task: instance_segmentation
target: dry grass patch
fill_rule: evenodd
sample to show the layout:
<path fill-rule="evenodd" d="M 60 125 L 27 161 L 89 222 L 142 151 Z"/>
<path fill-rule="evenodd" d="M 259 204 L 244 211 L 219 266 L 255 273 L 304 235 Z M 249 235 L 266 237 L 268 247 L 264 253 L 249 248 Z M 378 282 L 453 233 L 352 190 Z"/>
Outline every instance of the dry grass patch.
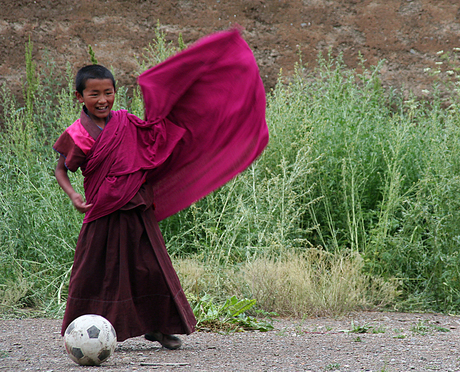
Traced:
<path fill-rule="evenodd" d="M 398 295 L 395 283 L 385 282 L 379 278 L 371 278 L 363 272 L 363 262 L 359 254 L 345 253 L 330 253 L 317 249 L 311 249 L 304 253 L 287 253 L 277 258 L 258 258 L 243 265 L 223 268 L 209 263 L 205 264 L 196 259 L 185 259 L 174 262 L 185 291 L 196 296 L 207 294 L 224 299 L 233 295 L 256 299 L 258 308 L 268 312 L 275 312 L 284 316 L 340 316 L 355 310 L 369 309 L 393 303 Z"/>
<path fill-rule="evenodd" d="M 244 280 L 250 284 L 253 297 L 257 299 L 259 306 L 268 311 L 275 311 L 281 315 L 298 316 L 308 315 L 313 316 L 333 316 L 342 315 L 354 310 L 372 307 L 376 304 L 382 305 L 393 302 L 397 294 L 396 288 L 390 283 L 385 283 L 381 280 L 370 280 L 369 276 L 363 274 L 361 257 L 357 254 L 341 253 L 332 254 L 319 249 L 310 249 L 305 254 L 291 253 L 277 259 L 269 258 L 260 258 L 251 263 L 247 264 L 243 271 Z"/>

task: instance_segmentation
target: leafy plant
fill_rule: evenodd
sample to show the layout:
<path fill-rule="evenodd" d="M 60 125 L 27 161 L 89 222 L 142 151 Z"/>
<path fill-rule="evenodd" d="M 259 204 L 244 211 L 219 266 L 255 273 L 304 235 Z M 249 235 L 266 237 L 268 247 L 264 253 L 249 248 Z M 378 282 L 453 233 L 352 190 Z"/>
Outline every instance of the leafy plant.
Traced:
<path fill-rule="evenodd" d="M 355 324 L 353 320 L 351 323 L 351 330 L 347 331 L 350 333 L 369 333 L 369 332 L 373 334 L 385 333 L 385 328 L 381 326 L 378 327 L 368 324 L 361 325 Z"/>
<path fill-rule="evenodd" d="M 417 324 L 411 326 L 410 329 L 413 333 L 416 333 L 423 336 L 428 334 L 432 332 L 432 329 L 426 321 L 424 321 L 420 320 Z"/>
<path fill-rule="evenodd" d="M 427 322 L 429 321 L 423 320 L 419 320 L 416 324 L 411 326 L 410 329 L 413 333 L 415 333 L 419 334 L 423 336 L 432 333 L 436 331 L 439 332 L 450 332 L 450 330 L 446 328 Z"/>
<path fill-rule="evenodd" d="M 444 327 L 439 326 L 435 324 L 431 324 L 431 325 L 435 331 L 439 332 L 443 332 L 445 333 L 450 332 L 450 330 Z"/>
<path fill-rule="evenodd" d="M 88 45 L 88 53 L 90 57 L 90 59 L 92 64 L 98 64 L 98 61 L 95 55 L 95 53 L 91 45 Z"/>
<path fill-rule="evenodd" d="M 215 304 L 213 299 L 207 296 L 198 299 L 192 298 L 191 302 L 195 316 L 197 320 L 197 327 L 202 330 L 225 331 L 232 331 L 251 330 L 266 331 L 274 329 L 270 319 L 260 320 L 252 316 L 247 315 L 246 312 L 252 309 L 256 303 L 256 300 L 244 299 L 240 300 L 233 296 L 228 299 L 221 305 Z"/>
<path fill-rule="evenodd" d="M 351 330 L 348 331 L 351 333 L 366 333 L 373 328 L 370 324 L 360 325 L 355 324 L 352 320 L 351 325 Z"/>
<path fill-rule="evenodd" d="M 380 327 L 372 327 L 372 329 L 371 333 L 374 334 L 378 334 L 385 333 L 386 331 L 384 327 L 382 326 L 378 326 Z"/>
<path fill-rule="evenodd" d="M 327 370 L 331 371 L 340 369 L 340 366 L 342 366 L 338 363 L 331 363 L 326 366 L 326 370 Z"/>

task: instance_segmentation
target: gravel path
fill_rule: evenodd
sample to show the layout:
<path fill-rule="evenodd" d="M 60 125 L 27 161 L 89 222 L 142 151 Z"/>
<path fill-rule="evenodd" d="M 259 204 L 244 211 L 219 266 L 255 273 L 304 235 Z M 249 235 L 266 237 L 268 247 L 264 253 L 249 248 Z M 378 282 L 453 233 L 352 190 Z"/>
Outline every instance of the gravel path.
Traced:
<path fill-rule="evenodd" d="M 223 334 L 197 332 L 183 338 L 184 344 L 180 350 L 170 351 L 144 340 L 141 336 L 119 344 L 114 355 L 101 367 L 81 367 L 73 363 L 66 355 L 60 333 L 60 321 L 45 319 L 0 320 L 0 371 L 87 371 L 94 368 L 101 372 L 118 371 L 222 371 L 374 371 L 378 372 L 403 371 L 460 371 L 460 352 L 459 348 L 460 328 L 460 317 L 433 314 L 372 313 L 358 313 L 343 319 L 320 318 L 301 320 L 281 320 L 274 322 L 275 330 L 266 333 L 250 332 Z"/>

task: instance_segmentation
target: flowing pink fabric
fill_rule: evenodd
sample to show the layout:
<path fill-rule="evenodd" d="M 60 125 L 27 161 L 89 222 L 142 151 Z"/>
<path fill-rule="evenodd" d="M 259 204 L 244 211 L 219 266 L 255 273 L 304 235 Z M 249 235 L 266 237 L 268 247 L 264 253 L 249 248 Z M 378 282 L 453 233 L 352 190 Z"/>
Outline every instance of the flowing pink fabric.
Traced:
<path fill-rule="evenodd" d="M 95 204 L 85 216 L 84 223 L 89 222 L 119 209 L 135 195 L 145 178 L 153 185 L 156 208 L 155 213 L 157 220 L 161 220 L 185 208 L 224 184 L 250 165 L 268 144 L 268 131 L 265 119 L 265 93 L 256 62 L 250 49 L 236 29 L 211 35 L 142 74 L 138 80 L 143 94 L 145 106 L 145 120 L 141 120 L 123 110 L 115 112 L 88 155 L 88 160 L 83 172 L 85 179 L 85 194 L 88 202 Z"/>

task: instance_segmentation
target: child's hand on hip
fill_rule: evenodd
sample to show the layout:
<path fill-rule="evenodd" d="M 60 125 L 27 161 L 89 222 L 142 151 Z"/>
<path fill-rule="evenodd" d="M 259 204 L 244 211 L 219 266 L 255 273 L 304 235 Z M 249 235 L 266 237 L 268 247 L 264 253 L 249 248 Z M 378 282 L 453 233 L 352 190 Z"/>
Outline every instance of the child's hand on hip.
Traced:
<path fill-rule="evenodd" d="M 87 204 L 83 199 L 82 195 L 77 193 L 73 194 L 75 195 L 72 195 L 71 199 L 74 206 L 80 213 L 86 213 L 92 206 L 92 204 Z"/>

